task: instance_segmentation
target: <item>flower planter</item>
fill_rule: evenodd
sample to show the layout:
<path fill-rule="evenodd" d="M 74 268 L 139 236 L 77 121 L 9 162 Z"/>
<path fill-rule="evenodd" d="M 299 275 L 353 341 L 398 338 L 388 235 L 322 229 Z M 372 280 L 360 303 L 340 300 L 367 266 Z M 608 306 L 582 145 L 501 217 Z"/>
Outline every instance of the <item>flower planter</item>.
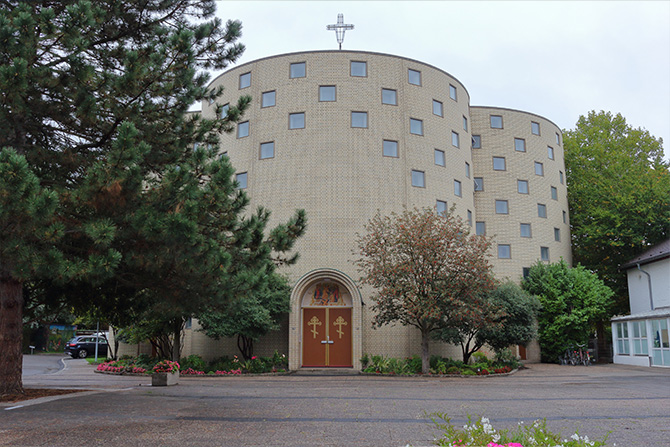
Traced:
<path fill-rule="evenodd" d="M 152 386 L 170 386 L 178 384 L 179 376 L 179 371 L 171 373 L 156 373 L 152 374 Z"/>

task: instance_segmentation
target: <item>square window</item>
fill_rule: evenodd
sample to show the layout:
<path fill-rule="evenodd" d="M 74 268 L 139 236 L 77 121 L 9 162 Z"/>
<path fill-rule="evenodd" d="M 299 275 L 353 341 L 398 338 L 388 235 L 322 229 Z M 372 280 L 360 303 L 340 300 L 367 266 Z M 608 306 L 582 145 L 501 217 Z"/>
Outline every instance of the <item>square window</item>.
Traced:
<path fill-rule="evenodd" d="M 251 74 L 252 73 L 249 72 L 242 74 L 239 77 L 239 89 L 243 89 L 249 87 L 251 82 Z"/>
<path fill-rule="evenodd" d="M 440 166 L 444 166 L 446 165 L 445 160 L 445 156 L 444 151 L 443 151 L 436 149 L 434 151 L 434 160 L 435 164 Z"/>
<path fill-rule="evenodd" d="M 557 133 L 555 134 L 556 138 L 556 144 L 559 145 L 560 145 L 560 137 L 559 133 Z"/>
<path fill-rule="evenodd" d="M 562 211 L 562 213 L 563 223 L 566 224 L 567 222 L 567 215 L 566 211 Z"/>
<path fill-rule="evenodd" d="M 264 159 L 273 158 L 274 156 L 274 142 L 268 142 L 264 143 L 261 143 L 260 148 L 260 159 Z"/>
<path fill-rule="evenodd" d="M 484 182 L 482 177 L 475 177 L 474 180 L 474 190 L 477 191 L 483 191 L 484 189 Z"/>
<path fill-rule="evenodd" d="M 351 61 L 350 72 L 351 76 L 358 77 L 366 77 L 367 75 L 367 62 L 357 61 Z"/>
<path fill-rule="evenodd" d="M 319 101 L 324 102 L 332 102 L 336 101 L 336 86 L 319 86 Z"/>
<path fill-rule="evenodd" d="M 531 231 L 531 224 L 527 223 L 521 223 L 520 226 L 520 237 L 529 238 L 533 237 L 532 236 Z"/>
<path fill-rule="evenodd" d="M 493 169 L 499 171 L 505 171 L 506 169 L 505 157 L 495 157 L 494 155 L 493 160 Z"/>
<path fill-rule="evenodd" d="M 452 131 L 452 145 L 457 148 L 460 147 L 459 134 L 456 132 Z"/>
<path fill-rule="evenodd" d="M 467 117 L 463 116 L 463 128 L 467 133 L 468 129 L 468 122 Z"/>
<path fill-rule="evenodd" d="M 293 114 L 289 114 L 289 129 L 301 129 L 305 128 L 305 113 L 291 113 Z"/>
<path fill-rule="evenodd" d="M 564 185 L 564 175 L 562 171 L 559 171 L 559 178 L 560 184 Z"/>
<path fill-rule="evenodd" d="M 240 173 L 236 174 L 235 180 L 237 181 L 238 185 L 236 189 L 246 189 L 247 187 L 247 172 L 242 172 L 244 173 Z"/>
<path fill-rule="evenodd" d="M 495 206 L 496 214 L 508 214 L 508 201 L 506 200 L 495 200 Z"/>
<path fill-rule="evenodd" d="M 554 235 L 555 241 L 560 242 L 561 238 L 560 235 L 560 229 L 558 228 L 554 228 Z"/>
<path fill-rule="evenodd" d="M 222 106 L 220 114 L 220 118 L 223 119 L 227 118 L 228 110 L 229 112 L 230 107 L 229 103 L 227 103 Z"/>
<path fill-rule="evenodd" d="M 425 173 L 421 171 L 412 170 L 411 172 L 411 176 L 412 186 L 417 187 L 425 188 Z"/>
<path fill-rule="evenodd" d="M 238 123 L 238 127 L 237 138 L 241 138 L 246 137 L 249 135 L 249 121 L 245 121 L 245 122 Z"/>
<path fill-rule="evenodd" d="M 515 148 L 516 151 L 522 152 L 526 152 L 526 148 L 525 141 L 526 140 L 518 138 L 514 138 Z"/>
<path fill-rule="evenodd" d="M 297 63 L 291 63 L 290 66 L 290 78 L 302 78 L 306 76 L 306 63 L 304 62 L 301 62 Z"/>
<path fill-rule="evenodd" d="M 411 84 L 420 86 L 421 84 L 421 72 L 416 70 L 408 69 L 408 82 Z"/>
<path fill-rule="evenodd" d="M 486 226 L 485 222 L 481 221 L 477 221 L 475 227 L 476 235 L 485 235 L 486 233 Z"/>
<path fill-rule="evenodd" d="M 477 149 L 481 148 L 481 136 L 479 135 L 472 135 L 472 148 Z"/>
<path fill-rule="evenodd" d="M 538 217 L 542 218 L 546 218 L 547 216 L 547 211 L 546 204 L 538 204 L 540 203 L 537 204 L 538 210 Z"/>
<path fill-rule="evenodd" d="M 549 159 L 554 160 L 554 150 L 551 146 L 547 146 L 548 156 Z"/>
<path fill-rule="evenodd" d="M 466 178 L 470 179 L 470 164 L 467 162 L 465 162 L 465 172 Z"/>
<path fill-rule="evenodd" d="M 398 156 L 398 143 L 397 141 L 387 140 L 383 140 L 383 156 L 389 157 L 393 157 L 397 158 Z"/>
<path fill-rule="evenodd" d="M 449 94 L 450 98 L 457 101 L 457 88 L 453 85 L 450 84 L 449 87 Z"/>
<path fill-rule="evenodd" d="M 558 200 L 557 193 L 557 188 L 553 186 L 551 186 L 551 198 L 554 200 Z"/>
<path fill-rule="evenodd" d="M 472 212 L 471 210 L 467 210 L 467 216 L 468 224 L 471 228 L 472 224 Z"/>
<path fill-rule="evenodd" d="M 445 216 L 447 211 L 447 202 L 445 201 L 437 200 L 436 202 L 436 206 L 437 214 L 441 216 Z"/>
<path fill-rule="evenodd" d="M 540 124 L 536 122 L 531 122 L 531 130 L 532 134 L 536 135 L 540 135 Z"/>
<path fill-rule="evenodd" d="M 535 169 L 535 174 L 539 176 L 543 176 L 544 175 L 543 164 L 540 162 L 536 162 L 534 163 Z"/>
<path fill-rule="evenodd" d="M 498 115 L 490 115 L 490 124 L 491 128 L 500 129 L 504 128 L 503 127 L 503 120 L 502 116 Z"/>
<path fill-rule="evenodd" d="M 540 257 L 542 261 L 549 261 L 550 259 L 549 252 L 549 248 L 547 247 L 540 247 Z"/>
<path fill-rule="evenodd" d="M 433 105 L 433 114 L 438 116 L 443 117 L 443 106 L 442 102 L 435 100 L 434 99 L 432 103 Z"/>
<path fill-rule="evenodd" d="M 517 187 L 518 193 L 523 194 L 529 194 L 529 185 L 527 180 L 517 180 Z"/>
<path fill-rule="evenodd" d="M 397 91 L 392 89 L 388 89 L 382 88 L 382 104 L 393 105 L 397 105 Z"/>
<path fill-rule="evenodd" d="M 423 135 L 423 121 L 421 120 L 410 118 L 410 133 L 412 134 L 419 135 Z"/>
<path fill-rule="evenodd" d="M 460 181 L 456 180 L 454 180 L 454 194 L 459 197 L 462 197 L 462 185 Z"/>
<path fill-rule="evenodd" d="M 511 248 L 509 244 L 498 244 L 498 258 L 503 259 L 510 259 L 511 257 Z"/>
<path fill-rule="evenodd" d="M 275 106 L 276 104 L 276 92 L 274 91 L 270 91 L 266 92 L 262 92 L 262 99 L 261 106 L 262 108 Z"/>
<path fill-rule="evenodd" d="M 351 127 L 358 128 L 368 128 L 368 116 L 367 112 L 351 112 Z"/>

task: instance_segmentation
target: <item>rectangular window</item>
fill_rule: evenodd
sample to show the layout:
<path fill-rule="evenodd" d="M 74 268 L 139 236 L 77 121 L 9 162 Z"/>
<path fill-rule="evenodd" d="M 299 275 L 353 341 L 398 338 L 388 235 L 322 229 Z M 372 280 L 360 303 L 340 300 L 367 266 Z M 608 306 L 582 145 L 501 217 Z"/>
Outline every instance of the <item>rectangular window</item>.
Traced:
<path fill-rule="evenodd" d="M 459 197 L 462 197 L 462 185 L 460 181 L 456 180 L 454 180 L 454 194 Z"/>
<path fill-rule="evenodd" d="M 246 189 L 247 187 L 247 172 L 242 172 L 244 173 L 237 173 L 235 179 L 238 184 L 237 188 L 235 189 Z"/>
<path fill-rule="evenodd" d="M 457 148 L 460 147 L 459 133 L 452 131 L 452 145 Z"/>
<path fill-rule="evenodd" d="M 479 135 L 472 135 L 472 147 L 473 149 L 477 149 L 481 148 L 481 136 Z"/>
<path fill-rule="evenodd" d="M 383 156 L 389 157 L 393 157 L 397 158 L 398 156 L 398 143 L 397 141 L 387 140 L 383 140 Z"/>
<path fill-rule="evenodd" d="M 437 200 L 436 202 L 436 206 L 437 214 L 441 216 L 445 216 L 447 211 L 447 202 L 445 201 Z"/>
<path fill-rule="evenodd" d="M 392 89 L 388 89 L 382 88 L 382 104 L 393 105 L 397 105 L 397 91 Z"/>
<path fill-rule="evenodd" d="M 336 101 L 336 86 L 319 86 L 319 101 L 324 102 L 332 102 Z"/>
<path fill-rule="evenodd" d="M 540 135 L 540 124 L 536 122 L 531 122 L 531 130 L 532 134 L 536 135 Z"/>
<path fill-rule="evenodd" d="M 471 210 L 467 210 L 467 216 L 468 224 L 471 228 L 472 226 L 472 216 L 473 218 L 472 212 Z"/>
<path fill-rule="evenodd" d="M 544 176 L 543 163 L 539 162 L 535 162 L 534 167 L 535 165 L 535 174 L 539 176 Z"/>
<path fill-rule="evenodd" d="M 237 138 L 241 138 L 246 137 L 249 135 L 249 121 L 244 121 L 246 122 L 242 122 L 238 123 L 238 127 Z"/>
<path fill-rule="evenodd" d="M 560 184 L 564 185 L 564 175 L 562 171 L 559 171 L 559 178 Z"/>
<path fill-rule="evenodd" d="M 302 113 L 295 113 L 289 114 L 289 129 L 301 129 L 305 128 L 305 114 L 304 112 Z"/>
<path fill-rule="evenodd" d="M 243 89 L 249 87 L 251 82 L 251 74 L 252 73 L 249 72 L 242 74 L 239 77 L 239 89 Z"/>
<path fill-rule="evenodd" d="M 633 347 L 635 355 L 648 355 L 648 347 L 647 334 L 646 321 L 634 321 L 636 322 L 631 322 L 632 330 Z"/>
<path fill-rule="evenodd" d="M 261 143 L 260 148 L 260 159 L 264 159 L 273 158 L 274 156 L 274 142 L 268 142 L 264 143 Z"/>
<path fill-rule="evenodd" d="M 530 268 L 528 267 L 523 267 L 522 270 L 522 275 L 523 279 L 527 279 L 529 277 L 530 273 Z"/>
<path fill-rule="evenodd" d="M 475 177 L 474 180 L 474 190 L 477 191 L 483 191 L 484 189 L 484 182 L 482 177 Z"/>
<path fill-rule="evenodd" d="M 554 237 L 555 241 L 560 242 L 561 238 L 560 237 L 560 229 L 558 228 L 554 228 Z"/>
<path fill-rule="evenodd" d="M 304 62 L 300 62 L 296 63 L 291 63 L 290 66 L 290 78 L 302 78 L 306 76 L 306 63 Z"/>
<path fill-rule="evenodd" d="M 564 224 L 568 223 L 567 222 L 567 215 L 566 211 L 562 211 L 563 221 Z"/>
<path fill-rule="evenodd" d="M 358 61 L 352 61 L 351 64 L 350 70 L 351 76 L 358 77 L 366 77 L 367 75 L 367 64 L 366 62 Z"/>
<path fill-rule="evenodd" d="M 443 151 L 436 149 L 434 151 L 434 160 L 435 164 L 440 166 L 444 166 L 446 165 L 445 160 L 445 156 L 444 151 Z"/>
<path fill-rule="evenodd" d="M 504 128 L 503 127 L 503 117 L 499 115 L 490 115 L 490 124 L 491 128 L 500 129 Z"/>
<path fill-rule="evenodd" d="M 508 201 L 506 200 L 495 200 L 495 206 L 496 214 L 508 214 Z"/>
<path fill-rule="evenodd" d="M 540 257 L 542 261 L 549 261 L 550 259 L 549 252 L 549 248 L 547 247 L 540 247 Z"/>
<path fill-rule="evenodd" d="M 551 146 L 547 146 L 548 156 L 549 159 L 554 160 L 554 150 Z"/>
<path fill-rule="evenodd" d="M 503 259 L 510 259 L 511 257 L 511 248 L 509 244 L 498 244 L 498 258 Z"/>
<path fill-rule="evenodd" d="M 465 172 L 466 178 L 470 179 L 470 164 L 467 162 L 465 162 Z"/>
<path fill-rule="evenodd" d="M 520 237 L 529 238 L 533 237 L 532 236 L 531 228 L 531 224 L 527 223 L 521 223 L 520 226 Z"/>
<path fill-rule="evenodd" d="M 423 121 L 421 120 L 410 118 L 410 133 L 412 134 L 419 135 L 423 135 Z"/>
<path fill-rule="evenodd" d="M 358 128 L 368 128 L 368 116 L 367 112 L 351 112 L 351 127 Z"/>
<path fill-rule="evenodd" d="M 499 171 L 505 171 L 506 169 L 505 157 L 495 157 L 494 155 L 493 160 L 493 169 Z"/>
<path fill-rule="evenodd" d="M 451 99 L 457 101 L 457 88 L 453 85 L 450 84 L 449 87 L 449 95 Z"/>
<path fill-rule="evenodd" d="M 547 217 L 547 213 L 546 204 L 542 204 L 538 203 L 537 205 L 538 211 L 538 217 L 542 218 L 546 218 Z"/>
<path fill-rule="evenodd" d="M 417 187 L 425 188 L 425 173 L 421 171 L 413 170 L 411 172 L 411 176 L 412 186 Z"/>
<path fill-rule="evenodd" d="M 528 181 L 526 180 L 517 180 L 517 187 L 518 193 L 523 194 L 529 194 L 529 188 Z"/>
<path fill-rule="evenodd" d="M 481 221 L 477 221 L 475 227 L 476 235 L 485 235 L 486 233 L 486 226 L 485 222 Z"/>
<path fill-rule="evenodd" d="M 556 138 L 556 144 L 559 145 L 560 145 L 560 137 L 559 133 L 557 133 L 555 134 Z"/>
<path fill-rule="evenodd" d="M 433 114 L 438 116 L 443 117 L 443 106 L 442 102 L 433 99 Z"/>
<path fill-rule="evenodd" d="M 227 118 L 227 115 L 230 108 L 230 104 L 228 103 L 227 103 L 223 105 L 221 109 L 220 118 L 223 119 Z"/>
<path fill-rule="evenodd" d="M 263 92 L 262 95 L 261 107 L 263 108 L 267 107 L 271 107 L 276 105 L 276 92 L 274 91 L 270 91 L 266 92 Z"/>
<path fill-rule="evenodd" d="M 622 355 L 630 355 L 629 337 L 628 330 L 628 326 L 626 321 L 621 323 L 615 323 L 616 330 L 617 354 Z"/>
<path fill-rule="evenodd" d="M 551 198 L 554 200 L 558 200 L 557 193 L 557 188 L 553 186 L 551 186 Z"/>
<path fill-rule="evenodd" d="M 421 72 L 416 70 L 408 69 L 408 82 L 411 84 L 421 86 Z"/>
<path fill-rule="evenodd" d="M 463 116 L 463 128 L 467 133 L 468 129 L 468 122 L 467 117 Z"/>
<path fill-rule="evenodd" d="M 515 148 L 516 151 L 522 152 L 526 152 L 526 148 L 525 141 L 526 140 L 518 138 L 514 138 Z"/>

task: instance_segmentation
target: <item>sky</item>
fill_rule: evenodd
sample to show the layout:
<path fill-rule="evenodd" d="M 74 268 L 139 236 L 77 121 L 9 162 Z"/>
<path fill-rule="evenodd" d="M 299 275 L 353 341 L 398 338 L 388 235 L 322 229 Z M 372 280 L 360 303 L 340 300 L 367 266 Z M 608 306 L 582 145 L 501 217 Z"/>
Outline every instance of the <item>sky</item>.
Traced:
<path fill-rule="evenodd" d="M 470 94 L 472 105 L 497 106 L 532 112 L 547 118 L 565 130 L 575 128 L 578 118 L 592 110 L 621 113 L 630 125 L 647 129 L 653 136 L 664 139 L 665 159 L 670 161 L 670 1 L 445 1 L 235 1 L 217 0 L 217 16 L 225 20 L 236 19 L 243 23 L 242 43 L 247 47 L 238 64 L 273 55 L 303 51 L 338 49 L 335 32 L 326 30 L 326 25 L 336 23 L 338 13 L 344 13 L 344 22 L 356 26 L 346 33 L 342 49 L 386 53 L 418 60 L 446 71 L 463 83 Z"/>

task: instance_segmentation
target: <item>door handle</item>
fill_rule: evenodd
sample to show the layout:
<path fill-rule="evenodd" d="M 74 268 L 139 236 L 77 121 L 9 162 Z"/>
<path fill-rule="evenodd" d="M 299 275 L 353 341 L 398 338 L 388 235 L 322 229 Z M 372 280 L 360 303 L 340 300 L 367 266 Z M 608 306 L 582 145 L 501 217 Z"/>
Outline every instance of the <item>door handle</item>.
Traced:
<path fill-rule="evenodd" d="M 329 339 L 329 338 L 326 340 L 321 341 L 321 344 L 332 344 L 335 342 L 330 340 Z"/>

